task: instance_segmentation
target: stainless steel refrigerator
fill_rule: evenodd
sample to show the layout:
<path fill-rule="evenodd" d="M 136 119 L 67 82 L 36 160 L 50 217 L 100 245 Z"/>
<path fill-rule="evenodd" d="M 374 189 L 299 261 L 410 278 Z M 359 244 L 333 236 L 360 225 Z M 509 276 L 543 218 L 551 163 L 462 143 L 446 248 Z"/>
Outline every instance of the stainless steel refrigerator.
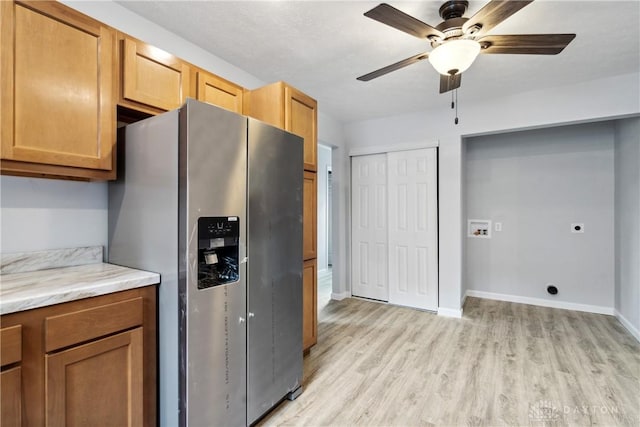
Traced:
<path fill-rule="evenodd" d="M 302 227 L 303 143 L 301 138 L 253 119 L 189 99 L 182 108 L 126 126 L 120 133 L 118 144 L 118 180 L 109 184 L 109 239 L 108 258 L 110 263 L 153 271 L 162 274 L 159 289 L 159 417 L 161 426 L 236 426 L 252 424 L 284 398 L 295 398 L 302 389 Z"/>

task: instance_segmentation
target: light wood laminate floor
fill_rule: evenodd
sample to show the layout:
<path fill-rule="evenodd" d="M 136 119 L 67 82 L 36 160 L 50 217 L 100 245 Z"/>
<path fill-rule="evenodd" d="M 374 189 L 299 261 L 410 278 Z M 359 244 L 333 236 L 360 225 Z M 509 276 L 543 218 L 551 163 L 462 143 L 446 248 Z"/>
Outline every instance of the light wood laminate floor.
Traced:
<path fill-rule="evenodd" d="M 304 391 L 296 401 L 285 401 L 260 423 L 265 426 L 499 426 L 504 425 L 527 426 L 590 426 L 640 426 L 640 345 L 614 317 L 497 301 L 467 298 L 463 319 L 452 319 L 425 312 L 356 299 L 329 302 L 320 312 L 318 343 L 304 360 Z"/>

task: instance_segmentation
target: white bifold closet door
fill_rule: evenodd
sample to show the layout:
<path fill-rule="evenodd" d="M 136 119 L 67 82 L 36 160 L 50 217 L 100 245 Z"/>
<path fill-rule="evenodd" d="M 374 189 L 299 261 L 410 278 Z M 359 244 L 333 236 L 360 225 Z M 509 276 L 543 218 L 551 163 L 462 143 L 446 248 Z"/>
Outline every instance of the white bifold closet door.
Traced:
<path fill-rule="evenodd" d="M 436 179 L 437 175 L 435 149 L 424 149 L 387 153 L 388 168 L 389 280 L 389 303 L 437 311 L 438 301 L 437 244 L 437 194 Z"/>
<path fill-rule="evenodd" d="M 420 149 L 369 156 L 352 157 L 353 206 L 352 211 L 353 248 L 352 253 L 352 295 L 382 300 L 394 304 L 429 310 L 437 310 L 438 301 L 437 246 L 437 176 L 436 149 Z M 368 250 L 371 241 L 381 251 L 385 251 L 384 255 L 377 253 L 372 266 Z M 362 203 L 375 185 L 377 205 Z M 372 181 L 370 169 L 373 162 L 377 170 L 386 172 L 384 178 L 379 173 Z M 377 220 L 374 234 L 370 232 L 372 221 Z M 375 277 L 375 286 L 369 283 Z M 379 204 L 384 199 L 385 205 Z"/>
<path fill-rule="evenodd" d="M 387 235 L 388 231 L 387 220 L 387 160 L 385 154 L 352 157 L 352 295 L 384 301 L 388 301 L 388 258 Z"/>

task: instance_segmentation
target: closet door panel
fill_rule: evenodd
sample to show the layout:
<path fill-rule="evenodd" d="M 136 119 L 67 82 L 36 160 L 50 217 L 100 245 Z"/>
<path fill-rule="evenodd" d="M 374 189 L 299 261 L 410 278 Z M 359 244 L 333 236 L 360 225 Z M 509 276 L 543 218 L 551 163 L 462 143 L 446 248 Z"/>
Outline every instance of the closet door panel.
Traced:
<path fill-rule="evenodd" d="M 388 287 L 387 278 L 388 274 L 387 215 L 387 166 L 386 155 L 358 156 L 352 158 L 352 295 L 384 301 L 388 301 Z"/>
<path fill-rule="evenodd" d="M 435 148 L 387 153 L 388 166 L 389 228 L 389 303 L 429 310 L 437 310 L 438 302 L 437 247 L 437 200 L 436 185 L 437 171 Z"/>

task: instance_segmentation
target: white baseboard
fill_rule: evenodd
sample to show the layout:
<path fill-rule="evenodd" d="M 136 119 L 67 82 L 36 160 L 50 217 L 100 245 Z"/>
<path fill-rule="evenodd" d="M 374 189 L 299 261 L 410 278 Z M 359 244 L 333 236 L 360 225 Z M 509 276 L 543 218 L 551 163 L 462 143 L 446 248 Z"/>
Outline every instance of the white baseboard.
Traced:
<path fill-rule="evenodd" d="M 346 291 L 347 292 L 336 293 L 332 293 L 331 295 L 331 299 L 336 300 L 343 300 L 343 299 L 351 297 L 351 293 Z"/>
<path fill-rule="evenodd" d="M 465 291 L 465 292 L 462 298 L 461 303 L 461 307 L 464 307 L 464 304 L 466 300 L 468 295 L 468 291 Z"/>
<path fill-rule="evenodd" d="M 462 308 L 458 309 L 454 309 L 442 307 L 438 307 L 437 313 L 440 317 L 441 316 L 456 318 L 462 318 L 463 311 Z"/>
<path fill-rule="evenodd" d="M 612 307 L 590 305 L 566 302 L 564 301 L 555 301 L 538 298 L 488 292 L 472 290 L 467 290 L 466 296 L 473 297 L 526 304 L 547 307 L 564 309 L 610 315 L 614 315 L 614 308 Z"/>
<path fill-rule="evenodd" d="M 615 310 L 615 316 L 626 329 L 639 341 L 640 341 L 640 331 L 627 319 L 617 310 Z"/>

